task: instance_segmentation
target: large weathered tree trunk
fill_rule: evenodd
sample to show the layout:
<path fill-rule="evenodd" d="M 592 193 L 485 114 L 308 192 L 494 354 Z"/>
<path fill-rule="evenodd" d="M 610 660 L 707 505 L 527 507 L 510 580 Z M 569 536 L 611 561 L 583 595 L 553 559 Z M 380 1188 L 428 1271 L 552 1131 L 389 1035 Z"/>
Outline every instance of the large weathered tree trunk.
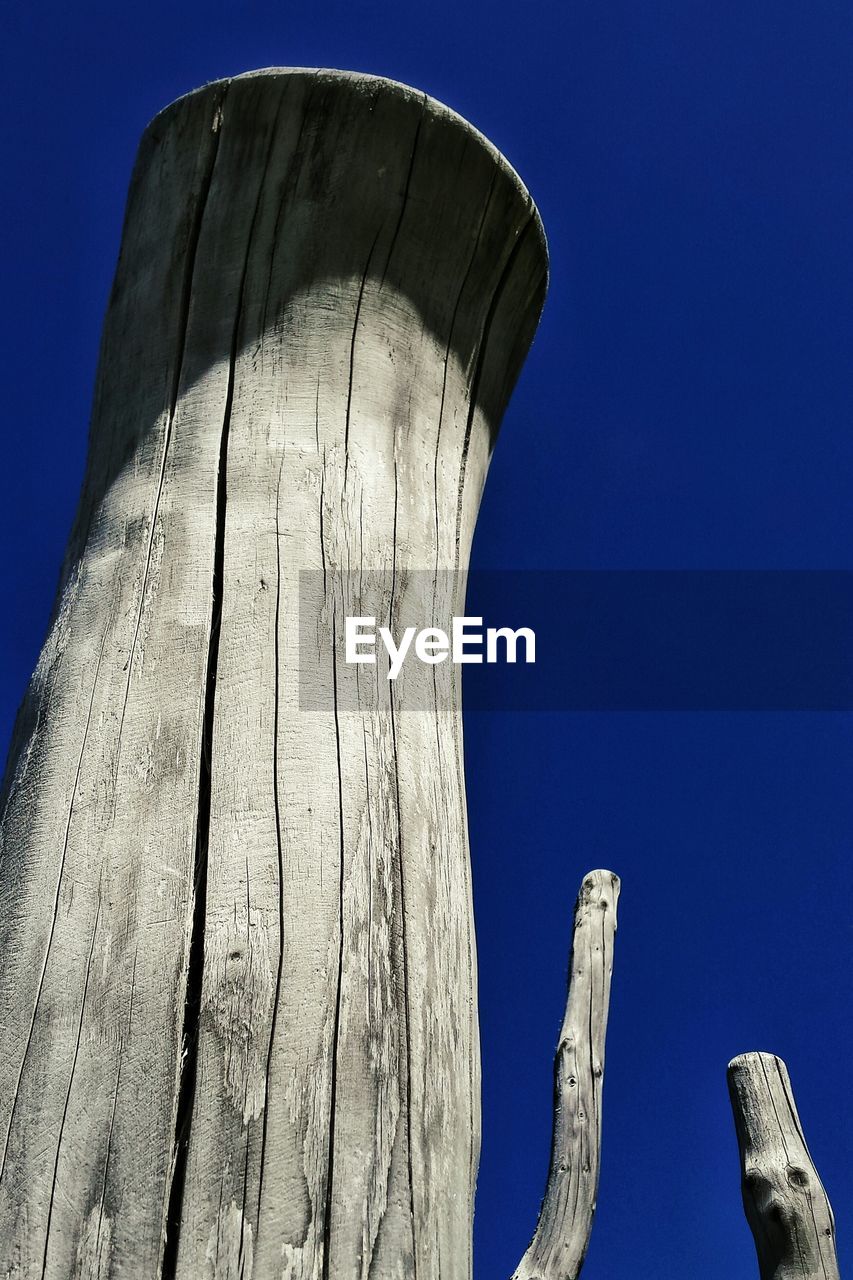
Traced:
<path fill-rule="evenodd" d="M 386 615 L 398 616 L 414 569 L 435 575 L 464 570 L 495 430 L 538 318 L 547 271 L 541 226 L 526 191 L 506 163 L 473 128 L 425 96 L 383 80 L 333 73 L 268 71 L 209 86 L 172 105 L 146 131 L 133 179 L 121 255 L 104 334 L 85 484 L 47 641 L 18 719 L 4 788 L 0 920 L 0 1273 L 16 1277 L 311 1277 L 467 1277 L 480 1125 L 475 973 L 457 682 L 437 676 L 429 706 L 398 704 L 380 669 L 344 667 L 331 648 L 359 603 L 358 574 L 373 570 Z M 314 659 L 299 649 L 299 572 L 312 571 L 325 585 Z"/>

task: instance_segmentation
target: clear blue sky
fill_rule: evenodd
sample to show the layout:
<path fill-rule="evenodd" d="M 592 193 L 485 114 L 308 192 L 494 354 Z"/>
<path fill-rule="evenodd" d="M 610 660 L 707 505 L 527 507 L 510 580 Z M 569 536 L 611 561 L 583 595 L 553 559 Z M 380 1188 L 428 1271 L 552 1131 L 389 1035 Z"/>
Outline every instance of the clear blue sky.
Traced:
<path fill-rule="evenodd" d="M 0 469 L 0 734 L 4 742 L 41 642 L 80 481 L 98 340 L 136 141 L 147 120 L 170 99 L 206 80 L 264 65 L 324 65 L 365 70 L 407 81 L 452 105 L 488 134 L 517 167 L 538 201 L 552 248 L 552 286 L 541 329 L 505 422 L 482 507 L 474 562 L 488 568 L 853 568 L 853 359 L 853 11 L 845 1 L 560 0 L 285 3 L 150 1 L 145 4 L 29 2 L 6 11 L 3 53 L 3 465 Z M 814 1154 L 838 1214 L 843 1267 L 853 1226 L 853 1142 L 850 1087 L 853 866 L 853 735 L 849 713 L 484 713 L 467 716 L 466 742 L 480 960 L 484 1067 L 484 1138 L 476 1224 L 476 1280 L 509 1277 L 534 1225 L 548 1155 L 552 1052 L 562 1009 L 571 906 L 583 871 L 606 864 L 624 878 L 605 1089 L 603 1180 L 585 1280 L 754 1277 L 756 1264 L 740 1207 L 737 1160 L 724 1079 L 727 1059 L 748 1048 L 772 1049 L 787 1059 Z"/>

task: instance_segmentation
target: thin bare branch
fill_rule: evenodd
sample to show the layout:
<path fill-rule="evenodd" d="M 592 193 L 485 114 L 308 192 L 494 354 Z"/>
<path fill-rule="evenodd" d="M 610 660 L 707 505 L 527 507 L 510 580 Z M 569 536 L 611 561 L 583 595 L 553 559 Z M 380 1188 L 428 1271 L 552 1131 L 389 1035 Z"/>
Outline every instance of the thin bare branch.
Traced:
<path fill-rule="evenodd" d="M 549 1176 L 536 1232 L 512 1280 L 576 1280 L 586 1255 L 596 1203 L 600 1167 L 601 1111 L 605 1042 L 609 1002 L 617 906 L 620 884 L 618 877 L 607 870 L 589 872 L 582 883 L 575 910 L 568 999 L 555 1060 L 554 1122 Z"/>

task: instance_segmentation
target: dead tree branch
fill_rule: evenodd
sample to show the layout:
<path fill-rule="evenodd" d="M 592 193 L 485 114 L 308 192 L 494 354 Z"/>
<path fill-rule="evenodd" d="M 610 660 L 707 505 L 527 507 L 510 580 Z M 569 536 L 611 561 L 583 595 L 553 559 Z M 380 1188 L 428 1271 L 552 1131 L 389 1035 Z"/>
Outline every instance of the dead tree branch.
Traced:
<path fill-rule="evenodd" d="M 781 1059 L 769 1053 L 748 1053 L 733 1060 L 728 1067 L 728 1080 L 742 1164 L 742 1188 L 745 1213 L 755 1239 L 761 1280 L 838 1280 L 834 1216 L 825 1191 L 809 1152 L 794 1100 L 786 1065 Z"/>
<path fill-rule="evenodd" d="M 587 1250 L 596 1203 L 600 1164 L 601 1110 L 605 1044 L 620 880 L 610 871 L 600 870 L 589 873 L 582 883 L 575 910 L 568 999 L 555 1060 L 554 1122 L 549 1177 L 535 1235 L 512 1280 L 576 1280 Z"/>

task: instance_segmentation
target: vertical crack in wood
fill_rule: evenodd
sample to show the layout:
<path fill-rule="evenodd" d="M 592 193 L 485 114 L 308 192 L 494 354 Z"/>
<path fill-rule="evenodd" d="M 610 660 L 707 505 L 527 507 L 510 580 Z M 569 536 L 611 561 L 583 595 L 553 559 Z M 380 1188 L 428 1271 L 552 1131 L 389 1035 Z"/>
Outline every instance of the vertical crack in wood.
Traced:
<path fill-rule="evenodd" d="M 265 1070 L 263 1116 L 262 1120 L 257 1199 L 256 1236 L 259 1231 L 267 1148 L 269 1113 L 269 1081 L 280 1003 L 284 962 L 285 920 L 284 915 L 284 871 L 281 810 L 279 782 L 280 678 L 280 629 L 282 580 L 281 559 L 280 504 L 281 482 L 284 465 L 283 451 L 276 491 L 275 528 L 276 532 L 276 599 L 274 617 L 274 702 L 272 755 L 273 795 L 278 879 L 278 909 L 279 949 Z"/>
<path fill-rule="evenodd" d="M 838 1280 L 834 1216 L 825 1191 L 810 1154 L 797 1111 L 786 1066 L 780 1058 L 768 1053 L 749 1053 L 734 1059 L 728 1067 L 728 1081 L 741 1161 L 744 1210 L 754 1238 L 761 1280 Z"/>
<path fill-rule="evenodd" d="M 101 902 L 101 894 L 99 885 L 98 901 L 91 942 L 89 949 L 82 998 L 73 1055 L 60 1124 L 47 1211 L 41 1274 L 43 1278 L 46 1274 L 53 1212 L 57 1189 L 57 1178 L 64 1130 L 68 1114 L 68 1110 L 79 1054 L 95 944 L 100 920 Z"/>
<path fill-rule="evenodd" d="M 418 1219 L 415 1211 L 412 1110 L 412 1073 L 413 1069 L 411 1043 L 411 1000 L 409 986 L 409 966 L 406 909 L 406 890 L 404 864 L 403 829 L 400 790 L 400 772 L 396 725 L 396 713 L 393 686 L 390 691 L 390 716 L 394 767 L 396 823 L 401 922 L 402 967 L 403 971 L 403 1008 L 406 1045 L 406 1104 L 407 1166 L 409 1186 L 409 1206 L 411 1218 L 413 1280 L 418 1280 L 418 1256 L 416 1232 Z"/>
<path fill-rule="evenodd" d="M 361 279 L 357 298 L 353 325 L 350 343 L 348 382 L 343 444 L 344 456 L 344 471 L 343 482 L 345 487 L 348 474 L 349 458 L 349 438 L 354 379 L 355 354 L 362 303 L 373 257 L 381 230 L 381 226 L 374 236 Z"/>
<path fill-rule="evenodd" d="M 467 284 L 476 260 L 496 184 L 497 172 L 493 172 L 471 252 L 453 307 L 444 354 L 442 376 L 442 385 L 437 426 L 433 476 L 433 490 L 435 521 L 435 572 L 437 580 L 439 561 L 438 463 L 441 447 L 442 430 L 445 408 L 449 368 L 458 315 Z"/>
<path fill-rule="evenodd" d="M 332 1280 L 329 1267 L 331 1235 L 331 1217 L 333 1190 L 338 1048 L 343 980 L 344 936 L 345 841 L 344 832 L 343 783 L 337 671 L 337 646 L 336 619 L 333 611 L 331 645 L 332 683 L 338 790 L 340 843 L 339 847 L 340 867 L 339 890 L 339 949 L 337 983 L 331 1051 L 331 1068 L 326 1195 L 323 1228 L 322 1280 Z"/>
<path fill-rule="evenodd" d="M 195 1098 L 204 969 L 208 858 L 212 789 L 212 763 L 215 717 L 216 685 L 222 617 L 226 519 L 228 451 L 235 384 L 236 367 L 242 329 L 245 291 L 254 235 L 284 94 L 280 100 L 259 182 L 254 208 L 248 231 L 231 336 L 227 386 L 218 454 L 210 625 L 201 735 L 192 915 L 183 1018 L 181 1067 L 172 1140 L 172 1175 L 166 1199 L 161 1280 L 176 1280 L 189 1142 Z"/>
<path fill-rule="evenodd" d="M 512 1280 L 576 1280 L 586 1256 L 596 1204 L 600 1163 L 601 1123 L 601 1098 L 617 907 L 621 882 L 612 872 L 599 870 L 585 876 L 576 904 L 567 1004 L 554 1065 L 554 1119 L 549 1174 L 536 1232 Z"/>
<path fill-rule="evenodd" d="M 61 888 L 69 846 L 70 834 L 76 796 L 79 786 L 83 761 L 85 754 L 91 726 L 95 697 L 107 638 L 112 624 L 112 608 L 100 644 L 88 705 L 81 746 L 70 797 L 68 814 L 65 825 L 62 850 L 48 936 L 26 1042 L 18 1074 L 0 1162 L 0 1181 L 5 1173 L 9 1142 L 15 1117 L 22 1079 L 32 1042 L 38 1010 L 42 995 L 49 958 L 57 923 Z"/>
<path fill-rule="evenodd" d="M 470 386 L 467 420 L 461 454 L 457 498 L 455 542 L 455 568 L 459 568 L 462 515 L 467 462 L 475 414 L 478 404 L 480 384 L 492 326 L 503 294 L 512 274 L 513 268 L 528 233 L 535 226 L 536 216 L 530 201 L 531 210 L 525 223 L 520 230 L 504 264 L 484 319 Z"/>
<path fill-rule="evenodd" d="M 101 1239 L 105 1214 L 105 1205 L 112 1151 L 114 1123 L 121 1082 L 122 1068 L 124 1060 L 124 1047 L 131 1034 L 135 993 L 138 952 L 138 941 L 135 947 L 131 981 L 128 1015 L 125 1033 L 120 1039 L 116 1080 L 110 1117 L 104 1166 L 101 1182 L 101 1190 L 98 1205 L 98 1217 L 96 1230 L 94 1254 L 96 1258 L 100 1256 Z"/>
<path fill-rule="evenodd" d="M 405 1042 L 405 1116 L 410 1216 L 411 1220 L 413 1280 L 418 1280 L 418 1256 L 416 1235 L 417 1217 L 415 1210 L 413 1146 L 412 1103 L 411 999 L 406 910 L 406 893 L 402 814 L 400 790 L 400 766 L 396 727 L 397 708 L 395 704 L 394 685 L 389 682 L 389 704 L 394 776 L 394 799 L 396 822 L 396 845 L 400 916 L 403 1015 Z M 389 598 L 389 626 L 395 627 L 398 546 L 399 490 L 398 425 L 395 421 L 393 437 L 394 498 L 392 532 L 392 568 Z M 418 122 L 400 215 L 387 259 L 386 268 L 390 262 L 394 243 L 401 227 L 409 193 L 417 145 L 426 105 L 424 96 L 424 107 Z M 367 764 L 365 760 L 365 777 L 367 780 Z M 411 413 L 411 392 L 408 406 Z"/>
<path fill-rule="evenodd" d="M 267 332 L 270 296 L 275 268 L 278 247 L 281 242 L 280 231 L 285 211 L 298 185 L 304 157 L 304 138 L 310 120 L 316 82 L 312 82 L 305 95 L 300 122 L 290 161 L 281 186 L 276 216 L 272 232 L 269 270 L 267 278 L 260 330 L 261 337 Z"/>
<path fill-rule="evenodd" d="M 409 197 L 422 125 L 426 112 L 428 99 L 425 92 L 422 96 L 421 111 L 416 125 L 398 218 L 391 238 L 385 264 L 379 283 L 379 290 L 383 288 L 403 222 Z"/>
<path fill-rule="evenodd" d="M 136 621 L 126 666 L 127 674 L 118 731 L 118 745 L 116 753 L 115 776 L 117 780 L 121 754 L 122 738 L 134 663 L 145 606 L 146 593 L 150 576 L 156 529 L 164 487 L 167 463 L 179 399 L 184 363 L 198 247 L 221 142 L 221 119 L 228 88 L 227 84 L 214 103 L 212 132 L 214 140 L 198 199 L 194 218 L 189 238 L 181 289 L 180 316 L 177 330 L 178 342 L 170 392 L 158 481 L 152 511 Z M 115 791 L 113 801 L 113 815 L 115 811 Z"/>
<path fill-rule="evenodd" d="M 337 637 L 334 610 L 332 624 L 332 677 L 339 808 L 340 847 L 339 920 L 339 957 L 331 1053 L 331 1076 L 326 1199 L 323 1232 L 322 1280 L 330 1280 L 331 1222 L 334 1182 L 337 1074 L 343 980 L 344 932 L 345 848 L 341 740 L 336 659 Z M 402 977 L 407 1068 L 406 1103 L 407 1156 L 414 1267 L 417 1274 L 414 1232 L 415 1225 L 411 1101 L 411 1053 L 407 947 L 403 876 L 402 824 L 400 819 L 399 774 L 392 694 L 390 707 L 396 782 L 398 869 L 401 905 Z M 379 225 L 373 238 L 359 285 L 350 342 L 343 444 L 343 487 L 346 488 L 350 457 L 349 440 L 353 400 L 356 350 L 364 295 L 383 226 Z M 408 206 L 422 126 L 429 98 L 424 93 L 414 134 L 396 222 L 390 240 L 378 288 L 384 285 Z M 390 616 L 393 620 L 397 568 L 397 526 L 399 499 L 395 427 L 394 438 L 394 500 Z M 325 591 L 326 573 L 323 523 L 324 492 L 320 490 L 320 537 Z M 360 543 L 364 543 L 362 493 L 359 507 Z M 315 410 L 315 429 L 319 435 L 319 382 Z M 321 485 L 325 483 L 325 452 Z M 368 784 L 367 761 L 364 783 Z"/>

